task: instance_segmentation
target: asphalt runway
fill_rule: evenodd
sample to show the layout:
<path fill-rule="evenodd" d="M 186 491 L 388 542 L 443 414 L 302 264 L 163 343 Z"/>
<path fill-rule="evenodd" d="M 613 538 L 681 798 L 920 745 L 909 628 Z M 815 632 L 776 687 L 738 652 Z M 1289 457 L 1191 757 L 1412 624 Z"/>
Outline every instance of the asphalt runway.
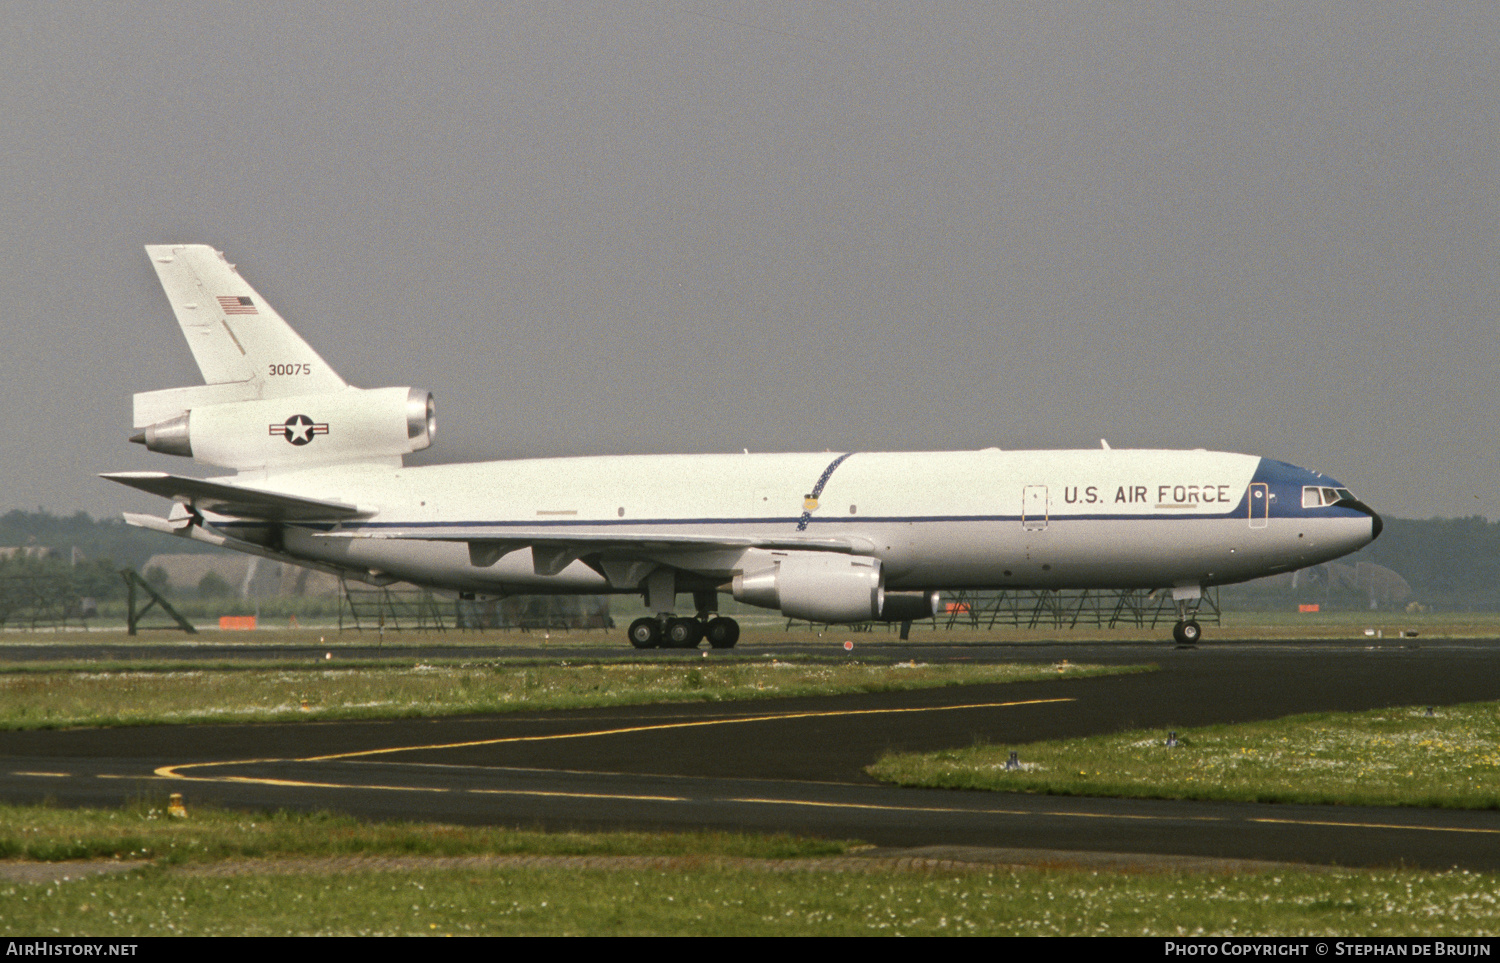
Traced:
<path fill-rule="evenodd" d="M 1385 640 L 1377 644 L 1224 642 L 1186 650 L 1158 644 L 860 643 L 859 655 L 924 660 L 1155 663 L 1160 671 L 1114 677 L 843 696 L 417 720 L 98 729 L 0 733 L 0 798 L 11 801 L 53 800 L 62 805 L 115 805 L 143 793 L 181 792 L 188 802 L 240 807 L 327 808 L 363 816 L 566 829 L 710 829 L 798 833 L 863 840 L 884 847 L 962 846 L 1177 855 L 1349 865 L 1500 870 L 1500 812 L 1073 798 L 891 788 L 873 781 L 863 769 L 886 750 L 960 747 L 982 740 L 999 746 L 1140 727 L 1183 733 L 1205 724 L 1277 717 L 1291 713 L 1500 700 L 1500 641 Z M 548 645 L 504 648 L 504 655 L 553 658 L 581 652 Z M 841 653 L 835 646 L 758 646 L 741 654 Z M 663 652 L 652 657 L 682 662 L 703 657 Z M 461 657 L 485 658 L 481 645 Z"/>

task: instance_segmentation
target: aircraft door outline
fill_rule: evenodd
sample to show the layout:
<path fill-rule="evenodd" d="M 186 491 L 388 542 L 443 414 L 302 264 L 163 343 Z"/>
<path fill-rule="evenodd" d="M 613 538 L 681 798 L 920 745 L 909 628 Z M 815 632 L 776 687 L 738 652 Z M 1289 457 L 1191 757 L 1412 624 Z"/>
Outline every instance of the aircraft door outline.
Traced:
<path fill-rule="evenodd" d="M 1022 522 L 1024 531 L 1045 531 L 1048 526 L 1048 506 L 1047 485 L 1026 485 L 1023 490 Z"/>
<path fill-rule="evenodd" d="M 1248 501 L 1248 513 L 1249 527 L 1253 529 L 1265 528 L 1268 524 L 1270 500 L 1268 485 L 1264 483 L 1253 483 L 1249 486 L 1250 494 Z"/>

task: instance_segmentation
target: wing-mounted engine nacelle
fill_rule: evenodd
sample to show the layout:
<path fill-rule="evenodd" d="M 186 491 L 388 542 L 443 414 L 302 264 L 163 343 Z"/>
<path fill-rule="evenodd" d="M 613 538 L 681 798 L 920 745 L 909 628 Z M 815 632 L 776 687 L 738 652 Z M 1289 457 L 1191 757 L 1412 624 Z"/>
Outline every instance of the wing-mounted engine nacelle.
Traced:
<path fill-rule="evenodd" d="M 436 429 L 434 396 L 425 390 L 398 387 L 377 389 L 349 389 L 330 393 L 192 406 L 178 415 L 142 427 L 130 440 L 157 452 L 186 456 L 202 463 L 235 469 L 284 468 L 366 460 L 389 460 L 398 463 L 403 455 L 430 447 Z"/>
<path fill-rule="evenodd" d="M 779 610 L 790 618 L 831 623 L 866 621 L 880 617 L 884 599 L 883 579 L 880 560 L 872 558 L 810 552 L 789 554 L 777 557 L 769 569 L 735 575 L 732 586 L 733 597 L 743 603 Z"/>

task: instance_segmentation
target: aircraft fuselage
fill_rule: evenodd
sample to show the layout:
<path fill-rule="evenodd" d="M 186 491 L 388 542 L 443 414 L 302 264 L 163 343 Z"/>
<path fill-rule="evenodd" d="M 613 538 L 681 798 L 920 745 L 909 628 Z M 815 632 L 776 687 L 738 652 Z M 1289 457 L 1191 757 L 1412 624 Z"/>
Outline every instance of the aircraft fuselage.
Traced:
<path fill-rule="evenodd" d="M 1378 534 L 1379 520 L 1359 502 L 1304 507 L 1304 489 L 1341 487 L 1320 474 L 1258 457 L 1215 452 L 1099 449 L 1078 451 L 614 456 L 396 468 L 362 465 L 277 476 L 275 490 L 381 506 L 371 518 L 339 525 L 288 526 L 279 533 L 286 551 L 298 556 L 454 590 L 492 594 L 632 592 L 580 558 L 554 574 L 539 574 L 531 551 L 514 551 L 488 566 L 474 566 L 464 540 L 435 541 L 451 534 L 502 540 L 513 530 L 642 538 L 679 531 L 706 537 L 799 536 L 847 539 L 857 554 L 879 558 L 888 590 L 983 588 L 1152 588 L 1233 583 L 1311 565 L 1355 551 Z M 710 588 L 776 554 L 767 548 L 661 546 L 654 558 L 699 576 L 696 584 Z M 219 530 L 250 538 L 264 525 L 224 520 Z M 648 541 L 630 554 L 654 557 Z"/>

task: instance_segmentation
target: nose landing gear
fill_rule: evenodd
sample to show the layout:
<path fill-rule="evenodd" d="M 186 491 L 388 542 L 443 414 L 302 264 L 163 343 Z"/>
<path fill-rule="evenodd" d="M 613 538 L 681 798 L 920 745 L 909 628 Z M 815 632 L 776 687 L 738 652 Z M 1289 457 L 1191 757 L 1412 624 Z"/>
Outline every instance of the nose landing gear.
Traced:
<path fill-rule="evenodd" d="M 1195 620 L 1187 619 L 1176 623 L 1173 630 L 1174 640 L 1180 645 L 1194 645 L 1201 639 L 1202 631 L 1201 626 Z"/>
<path fill-rule="evenodd" d="M 1173 630 L 1173 638 L 1179 646 L 1194 646 L 1201 640 L 1202 632 L 1201 625 L 1191 616 L 1188 606 L 1193 601 L 1195 610 L 1204 593 L 1201 585 L 1187 584 L 1172 587 L 1172 595 L 1178 619 Z"/>

